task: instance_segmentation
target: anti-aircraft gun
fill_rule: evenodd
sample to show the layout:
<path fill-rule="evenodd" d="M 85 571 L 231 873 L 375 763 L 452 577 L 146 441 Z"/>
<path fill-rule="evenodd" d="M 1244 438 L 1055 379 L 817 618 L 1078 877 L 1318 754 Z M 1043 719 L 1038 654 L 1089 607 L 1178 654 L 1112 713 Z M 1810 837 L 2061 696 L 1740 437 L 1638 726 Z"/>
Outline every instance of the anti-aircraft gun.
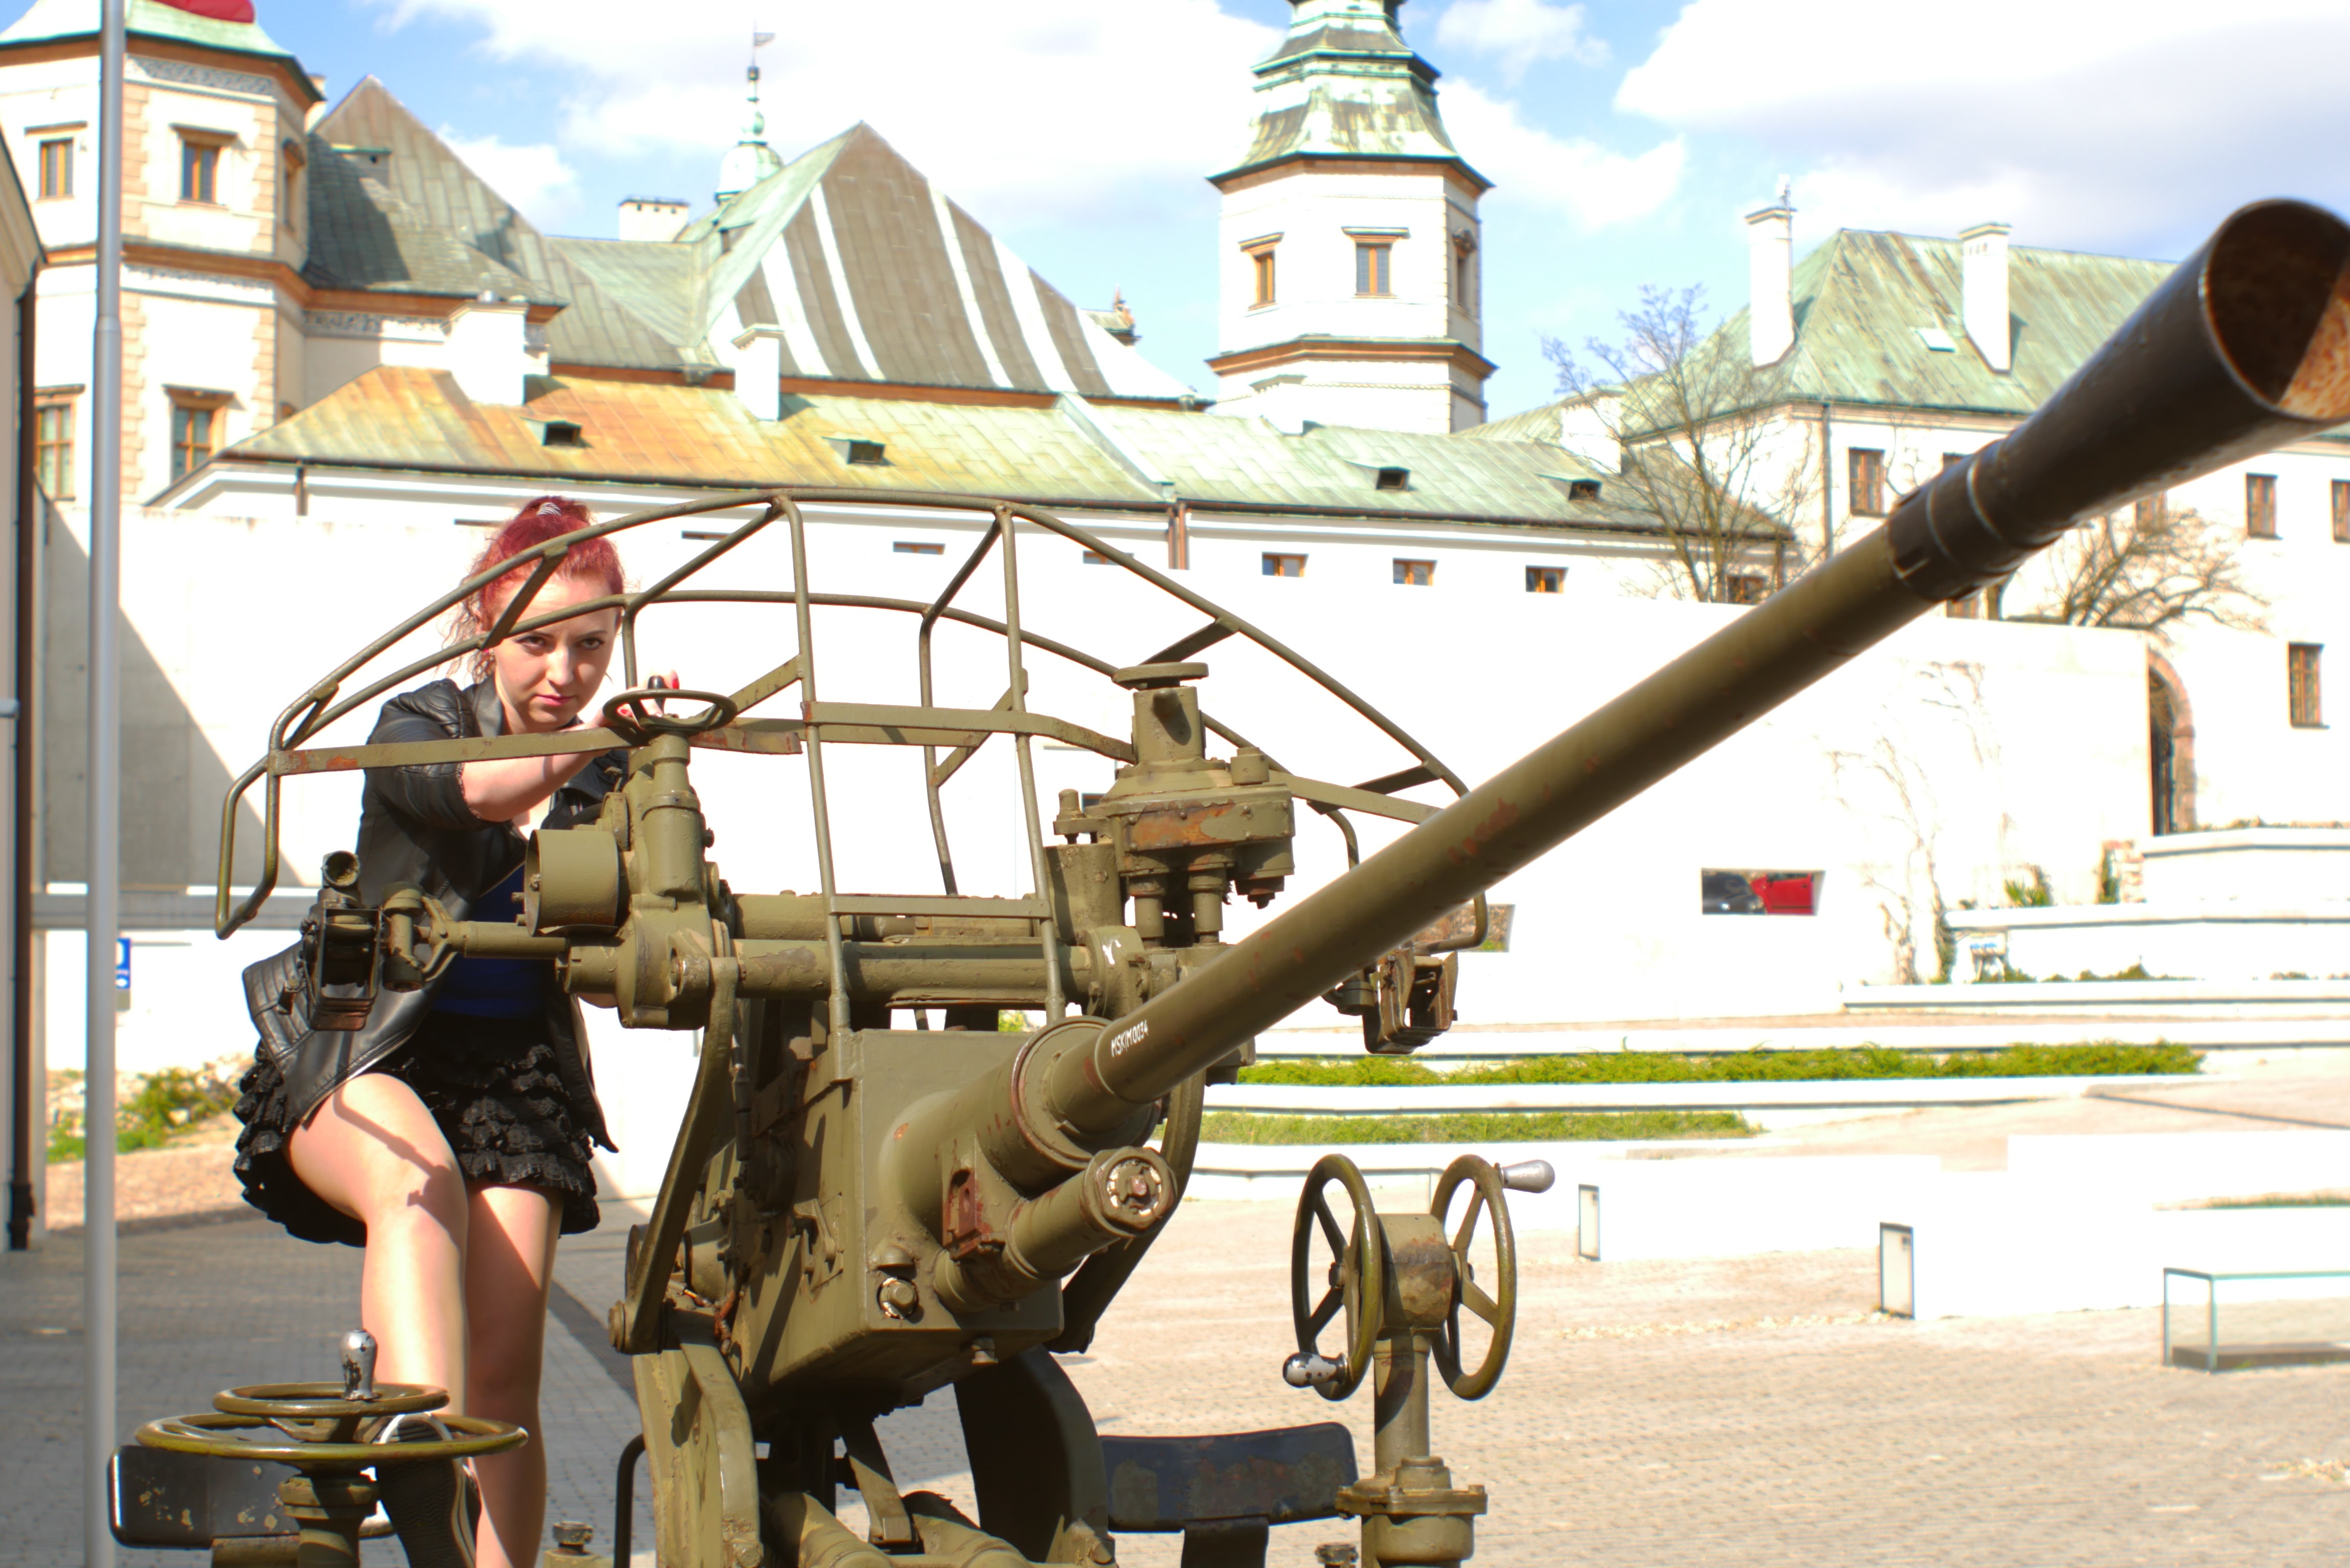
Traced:
<path fill-rule="evenodd" d="M 459 953 L 546 959 L 572 993 L 609 997 L 625 1026 L 706 1032 L 689 1107 L 648 1222 L 634 1232 L 610 1334 L 635 1362 L 665 1568 L 754 1568 L 765 1563 L 1110 1563 L 1113 1507 L 1100 1438 L 1052 1351 L 1078 1348 L 1182 1196 L 1207 1076 L 1263 1030 L 1319 998 L 1362 1017 L 1369 1049 L 1409 1050 L 1450 1021 L 1453 961 L 1419 934 L 1466 904 L 1482 936 L 1483 891 L 1927 610 L 2003 578 L 2076 521 L 2350 419 L 2350 228 L 2320 209 L 2277 201 L 2238 212 L 2031 421 L 1903 497 L 1886 524 L 1472 790 L 1394 724 L 1267 634 L 1045 509 L 979 499 L 788 489 L 639 514 L 549 543 L 482 645 L 533 627 L 531 599 L 581 540 L 666 519 L 755 508 L 680 571 L 600 605 L 621 609 L 627 689 L 603 705 L 603 729 L 629 763 L 595 826 L 537 834 L 528 847 L 524 915 L 515 924 L 460 923 L 411 888 L 362 908 L 348 859 L 333 863 L 306 930 L 313 1016 L 359 1016 L 380 992 L 422 985 Z M 1333 1156 L 1309 1178 L 1292 1261 L 1298 1349 L 1283 1372 L 1334 1399 L 1373 1376 L 1380 1409 L 1374 1475 L 1327 1493 L 1363 1522 L 1366 1563 L 1459 1563 L 1485 1500 L 1429 1453 L 1430 1365 L 1469 1397 L 1499 1377 L 1514 1310 L 1505 1190 L 1540 1177 L 1465 1160 L 1446 1177 L 1434 1216 L 1378 1215 L 1353 1166 Z M 276 879 L 279 783 L 311 771 L 574 751 L 579 734 L 327 749 L 307 744 L 326 726 L 447 659 L 445 651 L 345 693 L 347 680 L 455 601 L 452 594 L 340 666 L 278 720 L 268 755 L 235 784 L 224 813 L 220 929 L 249 919 Z M 1314 678 L 1406 748 L 1410 766 L 1354 787 L 1299 777 L 1202 708 L 1195 654 L 1238 636 Z M 1041 532 L 1083 546 L 1204 613 L 1205 625 L 1136 663 L 1122 666 L 1023 630 L 1016 548 Z M 836 878 L 823 765 L 834 746 L 920 747 L 944 890 L 899 896 L 850 893 Z M 813 803 L 816 893 L 736 892 L 715 868 L 691 763 L 704 750 L 802 757 Z M 953 507 L 988 520 L 976 549 L 932 603 L 818 593 L 809 584 L 806 504 Z M 726 602 L 789 607 L 797 644 L 768 674 L 731 693 L 662 691 L 637 682 L 636 621 L 650 605 Z M 1012 898 L 960 894 L 938 792 L 991 737 L 1008 736 L 1018 765 L 1030 890 Z M 977 1527 L 898 1496 L 872 1418 L 948 1385 L 955 1387 L 980 1500 Z M 894 707 L 822 700 L 813 612 L 847 607 L 914 614 L 921 701 Z M 1115 738 L 1028 708 L 1027 659 L 1066 659 L 1131 692 L 1131 731 Z M 933 706 L 931 633 L 945 621 L 1002 636 L 1008 686 L 992 709 Z M 1300 805 L 1339 825 L 1349 868 L 1234 941 L 1223 940 L 1229 896 L 1271 903 L 1292 875 Z M 1029 744 L 1045 736 L 1120 763 L 1107 792 L 1039 809 Z M 748 538 L 779 523 L 790 535 L 793 582 L 775 591 L 693 586 Z M 227 882 L 237 802 L 257 782 L 265 793 L 263 884 L 234 908 Z M 954 604 L 993 552 L 1003 576 L 1000 621 Z M 1348 812 L 1416 824 L 1376 854 L 1358 856 Z M 853 1538 L 827 1511 L 841 1478 L 865 1496 L 871 1540 Z M 1201 1546 L 1200 1560 L 1263 1561 L 1263 1525 Z M 1492 1325 L 1482 1362 L 1462 1366 L 1461 1312 Z M 1494 1278 L 1465 1266 L 1481 1221 L 1501 1245 Z M 948 1028 L 892 1029 L 894 1012 L 941 1009 Z M 1439 782 L 1461 796 L 1440 812 L 1399 793 Z M 1041 1029 L 996 1033 L 998 1009 L 1041 1012 Z M 1454 1189 L 1474 1192 L 1459 1231 L 1444 1230 Z M 753 714 L 788 692 L 795 716 Z"/>

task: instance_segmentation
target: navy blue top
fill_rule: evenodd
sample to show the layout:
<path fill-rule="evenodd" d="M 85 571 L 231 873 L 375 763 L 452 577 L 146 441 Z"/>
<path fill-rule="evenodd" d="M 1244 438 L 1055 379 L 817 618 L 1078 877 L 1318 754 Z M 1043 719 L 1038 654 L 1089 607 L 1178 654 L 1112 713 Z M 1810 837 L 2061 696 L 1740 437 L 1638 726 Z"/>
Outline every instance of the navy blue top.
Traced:
<path fill-rule="evenodd" d="M 460 956 L 449 965 L 432 999 L 432 1011 L 482 1017 L 521 1019 L 541 1016 L 551 968 L 547 961 Z M 474 904 L 474 918 L 492 922 L 521 913 L 523 868 L 518 865 L 510 876 Z"/>

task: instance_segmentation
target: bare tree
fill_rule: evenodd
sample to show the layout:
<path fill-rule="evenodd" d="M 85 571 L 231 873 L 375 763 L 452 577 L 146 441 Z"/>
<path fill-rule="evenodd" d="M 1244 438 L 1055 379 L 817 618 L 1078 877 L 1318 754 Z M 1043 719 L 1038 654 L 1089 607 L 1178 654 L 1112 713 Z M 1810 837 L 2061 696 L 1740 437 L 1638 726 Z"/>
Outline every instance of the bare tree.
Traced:
<path fill-rule="evenodd" d="M 2122 628 L 2161 633 L 2196 618 L 2235 629 L 2263 630 L 2266 602 L 2243 579 L 2238 535 L 2190 509 L 2174 513 L 2158 498 L 2076 526 L 2051 548 L 2031 580 L 2040 591 L 2026 613 L 2006 612 L 2008 618 L 2080 626 Z"/>
<path fill-rule="evenodd" d="M 1557 389 L 1617 446 L 1622 485 L 1635 509 L 1651 513 L 1670 552 L 1665 588 L 1679 597 L 1711 602 L 1746 602 L 1781 583 L 1803 563 L 1790 560 L 1791 535 L 1781 521 L 1803 505 L 1814 463 L 1808 433 L 1781 416 L 1779 378 L 1773 367 L 1755 367 L 1742 344 L 1706 327 L 1701 286 L 1675 291 L 1644 286 L 1638 308 L 1618 314 L 1624 340 L 1612 345 L 1592 337 L 1585 347 L 1596 371 L 1559 339 L 1544 338 L 1544 350 L 1557 370 Z"/>

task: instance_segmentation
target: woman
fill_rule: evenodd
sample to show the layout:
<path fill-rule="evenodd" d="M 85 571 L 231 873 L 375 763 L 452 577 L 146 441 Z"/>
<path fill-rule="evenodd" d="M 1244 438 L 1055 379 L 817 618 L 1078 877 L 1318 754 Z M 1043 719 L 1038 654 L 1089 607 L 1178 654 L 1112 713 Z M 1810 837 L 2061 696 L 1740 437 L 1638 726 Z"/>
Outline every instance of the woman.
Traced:
<path fill-rule="evenodd" d="M 545 1503 L 546 1465 L 537 1408 L 544 1325 L 557 1238 L 598 1224 L 589 1140 L 611 1148 L 588 1072 L 581 1018 L 546 962 L 461 958 L 423 991 L 381 995 L 362 1029 L 333 1033 L 307 1027 L 296 949 L 254 967 L 244 980 L 263 1042 L 242 1087 L 237 1169 L 249 1200 L 301 1239 L 365 1246 L 360 1319 L 380 1343 L 381 1378 L 448 1388 L 452 1411 L 523 1425 L 532 1442 L 473 1463 L 483 1505 L 476 1549 L 454 1465 L 383 1466 L 384 1501 L 419 1567 L 534 1568 Z M 456 919 L 509 919 L 518 908 L 525 835 L 533 826 L 567 826 L 592 820 L 622 775 L 624 753 L 584 750 L 540 758 L 369 769 L 358 839 L 362 898 L 374 904 L 390 883 L 417 883 Z M 376 743 L 557 732 L 580 726 L 614 652 L 619 612 L 605 607 L 513 637 L 472 657 L 472 686 L 440 680 L 389 700 L 369 739 Z M 535 597 L 525 619 L 624 590 L 618 554 L 602 539 L 575 546 Z M 473 576 L 592 521 L 579 503 L 548 496 L 526 504 L 482 551 Z M 492 626 L 528 575 L 525 560 L 462 606 L 457 630 L 472 636 Z"/>

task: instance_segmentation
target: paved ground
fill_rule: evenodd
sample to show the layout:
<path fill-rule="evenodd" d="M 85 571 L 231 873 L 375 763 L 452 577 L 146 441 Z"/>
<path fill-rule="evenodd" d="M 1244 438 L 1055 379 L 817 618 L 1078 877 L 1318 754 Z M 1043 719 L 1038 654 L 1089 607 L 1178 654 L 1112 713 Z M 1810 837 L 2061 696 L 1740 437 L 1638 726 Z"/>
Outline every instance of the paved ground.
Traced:
<path fill-rule="evenodd" d="M 2350 1366 L 2203 1376 L 2160 1367 L 2151 1312 L 1913 1324 L 1874 1317 L 1874 1254 L 1828 1251 L 1713 1262 L 1579 1263 L 1565 1234 L 1523 1239 L 1524 1305 L 1508 1376 L 1481 1406 L 1438 1398 L 1437 1445 L 1462 1479 L 1492 1489 L 1476 1561 L 1498 1568 L 1563 1564 L 2107 1564 L 2333 1563 L 2350 1554 Z M 1286 1214 L 1278 1204 L 1189 1205 L 1087 1355 L 1068 1362 L 1106 1431 L 1167 1433 L 1368 1418 L 1367 1393 L 1338 1407 L 1284 1386 Z M 123 1238 L 122 1435 L 151 1415 L 200 1408 L 223 1382 L 325 1376 L 356 1299 L 357 1253 L 290 1242 L 259 1220 L 132 1231 Z M 50 1568 L 79 1560 L 78 1241 L 66 1234 L 32 1255 L 0 1256 L 0 1565 Z M 1981 1162 L 2009 1132 L 2350 1125 L 2350 1090 L 2306 1063 L 2223 1083 L 2164 1086 L 2155 1106 L 2069 1102 L 2074 1120 L 2047 1120 L 2041 1106 L 1924 1114 L 1780 1134 L 1766 1147 L 1938 1152 L 1954 1168 Z M 608 1544 L 613 1460 L 637 1417 L 601 1331 L 626 1224 L 617 1214 L 602 1231 L 565 1243 L 547 1370 L 554 1517 L 592 1518 Z M 968 1478 L 951 1407 L 942 1396 L 883 1423 L 901 1480 L 968 1501 Z M 1327 1523 L 1277 1533 L 1274 1568 L 1305 1568 L 1315 1543 L 1347 1533 Z M 1119 1554 L 1133 1568 L 1173 1568 L 1173 1539 L 1127 1537 Z M 165 1555 L 124 1553 L 126 1568 L 164 1568 Z"/>

